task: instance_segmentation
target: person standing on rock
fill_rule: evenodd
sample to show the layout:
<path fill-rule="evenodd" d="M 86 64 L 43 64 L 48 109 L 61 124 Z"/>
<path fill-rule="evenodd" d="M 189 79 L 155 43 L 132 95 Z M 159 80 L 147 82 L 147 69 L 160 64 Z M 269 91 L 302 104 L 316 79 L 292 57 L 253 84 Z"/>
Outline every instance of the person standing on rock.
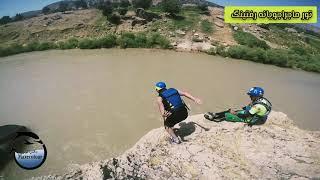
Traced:
<path fill-rule="evenodd" d="M 260 87 L 252 87 L 247 93 L 251 99 L 251 103 L 240 110 L 235 111 L 231 109 L 222 112 L 216 113 L 208 112 L 203 116 L 207 119 L 211 121 L 219 122 L 225 120 L 225 121 L 236 122 L 244 122 L 251 126 L 254 125 L 258 125 L 263 124 L 265 123 L 272 108 L 272 103 L 271 105 L 270 101 L 263 97 L 264 95 L 264 90 Z"/>
<path fill-rule="evenodd" d="M 184 120 L 188 117 L 188 108 L 185 104 L 181 96 L 184 96 L 192 100 L 197 104 L 201 104 L 201 100 L 191 95 L 190 93 L 182 91 L 172 88 L 167 89 L 165 83 L 163 82 L 160 82 L 156 83 L 155 88 L 159 95 L 157 98 L 157 102 L 159 109 L 160 112 L 164 120 L 164 126 L 167 132 L 169 133 L 171 142 L 176 144 L 180 144 L 181 143 L 181 139 L 174 133 L 173 128 L 174 125 Z"/>

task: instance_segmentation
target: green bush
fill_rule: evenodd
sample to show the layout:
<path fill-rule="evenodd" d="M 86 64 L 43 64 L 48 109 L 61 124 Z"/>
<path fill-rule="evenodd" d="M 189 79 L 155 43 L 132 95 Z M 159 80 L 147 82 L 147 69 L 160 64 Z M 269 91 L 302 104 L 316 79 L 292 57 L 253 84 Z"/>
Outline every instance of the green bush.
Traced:
<path fill-rule="evenodd" d="M 266 59 L 266 51 L 264 49 L 258 48 L 249 48 L 245 55 L 244 59 L 251 60 L 251 61 L 263 63 Z"/>
<path fill-rule="evenodd" d="M 287 67 L 288 55 L 287 51 L 283 50 L 275 49 L 270 49 L 266 51 L 266 58 L 264 62 L 265 63 L 269 64 L 273 64 L 282 67 Z"/>
<path fill-rule="evenodd" d="M 114 13 L 114 14 L 108 16 L 108 18 L 107 18 L 109 22 L 113 24 L 118 25 L 121 23 L 121 17 L 117 14 Z"/>
<path fill-rule="evenodd" d="M 117 44 L 116 39 L 117 41 L 117 37 L 116 36 L 112 34 L 113 35 L 108 35 L 103 38 L 102 37 L 99 41 L 100 47 L 107 48 L 111 48 L 116 46 Z"/>
<path fill-rule="evenodd" d="M 78 47 L 78 43 L 79 43 L 78 39 L 74 38 L 72 38 L 68 39 L 68 40 L 64 42 L 62 41 L 58 42 L 58 47 L 61 49 L 73 49 Z"/>
<path fill-rule="evenodd" d="M 298 62 L 298 67 L 304 70 L 309 71 L 316 72 L 320 72 L 320 56 L 318 53 L 317 55 L 305 56 L 304 55 L 303 60 Z"/>
<path fill-rule="evenodd" d="M 204 33 L 212 33 L 213 31 L 213 25 L 210 21 L 206 20 L 202 20 L 201 23 L 201 31 Z"/>
<path fill-rule="evenodd" d="M 121 0 L 120 3 L 120 7 L 127 8 L 131 5 L 129 1 L 127 0 Z"/>
<path fill-rule="evenodd" d="M 118 39 L 118 43 L 121 48 L 134 48 L 138 47 L 136 42 L 135 39 L 135 35 L 134 33 L 130 33 L 126 32 L 127 33 L 123 33 Z"/>
<path fill-rule="evenodd" d="M 31 42 L 27 44 L 25 48 L 27 52 L 33 51 L 37 51 L 40 44 L 39 42 L 35 41 L 33 42 Z"/>
<path fill-rule="evenodd" d="M 231 46 L 228 50 L 228 56 L 233 58 L 250 60 L 256 62 L 264 62 L 266 58 L 266 52 L 264 49 L 258 48 L 252 48 L 245 46 L 241 45 L 237 45 L 235 46 Z"/>
<path fill-rule="evenodd" d="M 208 54 L 211 55 L 216 55 L 217 53 L 216 48 L 212 48 L 214 47 L 211 48 L 205 52 Z"/>
<path fill-rule="evenodd" d="M 147 43 L 148 41 L 147 37 L 145 33 L 140 33 L 136 34 L 135 40 L 138 47 L 147 48 L 149 47 Z"/>
<path fill-rule="evenodd" d="M 132 3 L 135 8 L 140 8 L 147 9 L 151 6 L 152 2 L 152 0 L 132 0 Z"/>
<path fill-rule="evenodd" d="M 181 6 L 182 6 L 179 0 L 163 0 L 161 3 L 162 10 L 165 12 L 172 14 L 178 14 L 181 10 Z"/>
<path fill-rule="evenodd" d="M 125 15 L 127 13 L 128 9 L 127 7 L 120 7 L 118 10 L 119 14 L 121 15 Z"/>
<path fill-rule="evenodd" d="M 97 40 L 87 39 L 82 39 L 84 40 L 80 40 L 79 43 L 79 48 L 82 49 L 93 49 L 97 48 Z"/>
<path fill-rule="evenodd" d="M 226 50 L 225 46 L 221 45 L 218 45 L 216 49 L 216 53 L 221 56 L 226 57 L 228 56 L 228 52 Z"/>
<path fill-rule="evenodd" d="M 235 58 L 238 59 L 244 58 L 249 48 L 245 46 L 241 45 L 236 45 L 238 46 L 232 46 L 229 48 L 227 53 L 229 57 Z"/>
<path fill-rule="evenodd" d="M 43 42 L 39 44 L 37 48 L 37 51 L 42 51 L 52 49 L 56 49 L 58 46 L 53 42 Z"/>
<path fill-rule="evenodd" d="M 202 4 L 198 4 L 197 6 L 200 10 L 205 12 L 208 11 L 208 5 L 205 3 L 200 3 Z"/>
<path fill-rule="evenodd" d="M 169 40 L 163 36 L 158 33 L 152 33 L 149 37 L 148 39 L 148 43 L 149 47 L 156 47 L 158 46 L 164 49 L 168 49 L 172 48 L 172 47 Z"/>
<path fill-rule="evenodd" d="M 26 52 L 25 48 L 22 46 L 18 44 L 11 44 L 10 46 L 6 47 L 1 47 L 0 50 L 0 57 L 7 56 L 20 53 Z"/>
<path fill-rule="evenodd" d="M 245 45 L 253 48 L 254 47 L 259 47 L 264 49 L 268 49 L 270 48 L 266 43 L 265 41 L 261 40 L 260 40 L 253 35 L 247 32 L 239 31 L 235 31 L 234 33 L 234 37 L 237 42 L 242 45 Z"/>

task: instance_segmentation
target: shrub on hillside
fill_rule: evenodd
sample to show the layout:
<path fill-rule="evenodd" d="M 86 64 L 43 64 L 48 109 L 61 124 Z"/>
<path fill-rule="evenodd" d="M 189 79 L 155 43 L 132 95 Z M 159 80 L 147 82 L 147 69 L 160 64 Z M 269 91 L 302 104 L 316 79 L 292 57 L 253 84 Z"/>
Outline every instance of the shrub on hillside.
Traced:
<path fill-rule="evenodd" d="M 231 46 L 228 50 L 228 56 L 233 58 L 250 60 L 256 62 L 264 62 L 266 58 L 266 52 L 264 49 L 258 48 L 252 48 L 245 46 L 241 45 L 237 45 L 235 46 Z"/>
<path fill-rule="evenodd" d="M 123 33 L 118 39 L 118 43 L 121 48 L 134 48 L 138 47 L 135 41 L 135 34 L 133 33 L 125 32 L 127 33 Z"/>
<path fill-rule="evenodd" d="M 77 9 L 78 8 L 87 9 L 88 7 L 88 6 L 85 0 L 78 0 L 74 2 L 74 3 Z"/>
<path fill-rule="evenodd" d="M 212 47 L 210 49 L 206 51 L 207 54 L 212 55 L 216 55 L 217 53 L 216 48 Z"/>
<path fill-rule="evenodd" d="M 156 47 L 158 46 L 164 49 L 168 49 L 172 48 L 172 47 L 169 40 L 165 37 L 163 36 L 158 33 L 153 33 L 149 36 L 148 41 L 148 46 L 151 47 Z"/>
<path fill-rule="evenodd" d="M 50 12 L 50 8 L 46 7 L 45 6 L 42 10 L 42 13 L 45 14 L 49 14 Z"/>
<path fill-rule="evenodd" d="M 179 0 L 164 0 L 161 2 L 161 6 L 163 11 L 174 15 L 174 14 L 178 14 L 181 10 L 181 6 L 182 6 Z"/>
<path fill-rule="evenodd" d="M 247 32 L 239 31 L 235 31 L 234 33 L 234 37 L 235 39 L 239 44 L 248 46 L 253 48 L 254 47 L 259 47 L 264 49 L 268 49 L 270 48 L 266 43 L 266 42 L 257 38 L 253 35 Z"/>
<path fill-rule="evenodd" d="M 119 15 L 117 14 L 111 14 L 113 15 L 109 15 L 107 19 L 108 19 L 109 22 L 113 24 L 118 25 L 121 23 L 121 19 Z"/>
<path fill-rule="evenodd" d="M 266 51 L 264 49 L 260 48 L 249 48 L 247 52 L 246 52 L 244 56 L 245 56 L 244 59 L 251 60 L 251 61 L 263 63 L 266 59 Z"/>
<path fill-rule="evenodd" d="M 33 42 L 31 42 L 26 45 L 25 49 L 27 52 L 36 51 L 37 51 L 40 44 L 39 42 L 35 41 Z"/>
<path fill-rule="evenodd" d="M 64 1 L 60 1 L 58 8 L 57 7 L 56 11 L 61 12 L 67 11 L 70 10 L 70 9 L 67 2 Z"/>
<path fill-rule="evenodd" d="M 121 15 L 125 15 L 127 13 L 128 9 L 129 8 L 124 7 L 120 7 L 118 10 L 119 14 Z"/>
<path fill-rule="evenodd" d="M 114 35 L 108 35 L 104 37 L 99 40 L 100 41 L 99 45 L 100 43 L 100 47 L 107 48 L 111 48 L 116 46 L 118 44 L 116 43 L 117 37 Z"/>
<path fill-rule="evenodd" d="M 147 43 L 148 43 L 147 35 L 146 34 L 141 32 L 142 33 L 137 33 L 135 37 L 135 40 L 138 47 L 145 48 L 149 47 Z"/>
<path fill-rule="evenodd" d="M 25 48 L 22 46 L 18 44 L 11 44 L 10 46 L 6 47 L 0 47 L 0 57 L 11 55 L 25 52 Z"/>
<path fill-rule="evenodd" d="M 37 48 L 37 51 L 42 51 L 52 49 L 56 49 L 58 46 L 53 42 L 43 42 L 39 44 Z"/>
<path fill-rule="evenodd" d="M 97 48 L 97 42 L 95 40 L 89 39 L 83 39 L 79 41 L 79 48 L 82 49 L 93 49 Z"/>
<path fill-rule="evenodd" d="M 201 23 L 201 31 L 204 33 L 212 33 L 213 31 L 213 25 L 210 21 L 206 20 L 202 20 Z"/>
<path fill-rule="evenodd" d="M 147 9 L 151 6 L 152 2 L 152 0 L 132 0 L 132 5 L 136 8 L 140 8 Z"/>
<path fill-rule="evenodd" d="M 129 1 L 127 0 L 121 0 L 120 3 L 120 7 L 127 8 L 131 5 Z"/>
<path fill-rule="evenodd" d="M 72 38 L 68 39 L 68 40 L 64 42 L 62 41 L 58 42 L 58 47 L 61 49 L 73 49 L 78 47 L 78 43 L 79 43 L 78 39 L 74 38 Z"/>
<path fill-rule="evenodd" d="M 228 52 L 228 56 L 233 58 L 240 59 L 245 57 L 245 55 L 249 48 L 245 46 L 241 45 L 235 45 L 237 46 L 232 46 L 229 48 L 227 54 Z"/>
<path fill-rule="evenodd" d="M 24 19 L 24 16 L 23 15 L 18 13 L 19 14 L 15 14 L 17 15 L 12 19 L 15 21 L 20 21 Z"/>
<path fill-rule="evenodd" d="M 264 62 L 265 63 L 269 64 L 273 64 L 282 67 L 287 67 L 288 56 L 288 52 L 286 50 L 274 49 L 270 49 L 266 51 L 266 58 Z"/>
<path fill-rule="evenodd" d="M 228 56 L 228 53 L 225 46 L 221 45 L 218 45 L 216 49 L 216 53 L 221 56 L 226 57 Z"/>
<path fill-rule="evenodd" d="M 111 2 L 109 1 L 103 2 L 105 1 L 101 1 L 98 5 L 98 9 L 99 9 L 101 10 L 103 15 L 106 16 L 111 15 L 113 11 L 113 7 L 114 8 Z"/>
<path fill-rule="evenodd" d="M 6 24 L 12 21 L 13 20 L 9 17 L 11 16 L 3 16 L 0 20 L 0 25 L 5 24 Z"/>

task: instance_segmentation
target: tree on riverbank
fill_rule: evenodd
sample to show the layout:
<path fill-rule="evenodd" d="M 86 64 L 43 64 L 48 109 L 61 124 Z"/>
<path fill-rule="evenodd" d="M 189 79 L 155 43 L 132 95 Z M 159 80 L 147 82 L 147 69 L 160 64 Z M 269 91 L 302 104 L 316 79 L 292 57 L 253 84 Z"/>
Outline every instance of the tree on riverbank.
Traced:
<path fill-rule="evenodd" d="M 178 14 L 181 10 L 182 5 L 181 5 L 180 1 L 176 0 L 163 0 L 161 3 L 162 9 L 163 11 L 171 14 L 172 15 Z"/>
<path fill-rule="evenodd" d="M 0 25 L 6 24 L 12 21 L 13 20 L 9 17 L 11 16 L 3 16 L 0 20 Z"/>
<path fill-rule="evenodd" d="M 151 6 L 152 2 L 152 0 L 132 0 L 132 3 L 135 8 L 140 8 L 147 9 Z"/>

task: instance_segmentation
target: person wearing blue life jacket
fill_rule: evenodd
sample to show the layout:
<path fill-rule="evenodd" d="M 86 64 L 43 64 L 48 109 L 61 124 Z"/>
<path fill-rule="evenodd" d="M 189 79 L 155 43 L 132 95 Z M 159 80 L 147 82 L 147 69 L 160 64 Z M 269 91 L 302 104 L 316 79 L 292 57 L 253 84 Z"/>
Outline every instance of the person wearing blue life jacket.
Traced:
<path fill-rule="evenodd" d="M 247 93 L 251 99 L 251 103 L 240 110 L 235 111 L 231 109 L 222 112 L 216 113 L 209 112 L 204 115 L 205 118 L 211 121 L 213 121 L 217 122 L 225 120 L 225 121 L 236 122 L 242 122 L 246 123 L 251 126 L 254 125 L 260 125 L 265 123 L 272 108 L 272 105 L 269 100 L 264 97 L 264 92 L 263 88 L 259 87 L 252 87 Z"/>
<path fill-rule="evenodd" d="M 192 100 L 197 104 L 201 104 L 201 100 L 191 95 L 190 93 L 182 91 L 172 88 L 167 89 L 166 84 L 163 82 L 160 82 L 156 83 L 155 88 L 159 95 L 157 98 L 157 103 L 161 114 L 164 119 L 164 126 L 167 132 L 169 133 L 171 142 L 177 144 L 181 143 L 181 138 L 177 137 L 173 130 L 173 126 L 180 122 L 184 120 L 188 117 L 188 108 L 185 104 L 181 96 L 184 96 Z"/>

